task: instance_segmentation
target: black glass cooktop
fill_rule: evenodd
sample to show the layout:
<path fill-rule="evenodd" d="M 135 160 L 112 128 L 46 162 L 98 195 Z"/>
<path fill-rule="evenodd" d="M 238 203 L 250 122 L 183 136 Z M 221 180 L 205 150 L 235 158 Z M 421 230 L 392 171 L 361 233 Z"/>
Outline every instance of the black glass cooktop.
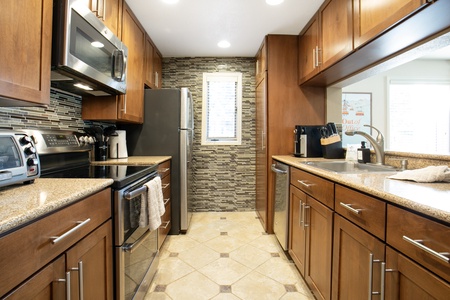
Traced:
<path fill-rule="evenodd" d="M 149 166 L 121 165 L 87 165 L 83 166 L 71 168 L 55 170 L 46 172 L 39 177 L 45 178 L 110 178 L 114 180 L 112 187 L 116 189 L 120 189 L 137 180 L 156 171 L 157 169 L 157 165 Z"/>

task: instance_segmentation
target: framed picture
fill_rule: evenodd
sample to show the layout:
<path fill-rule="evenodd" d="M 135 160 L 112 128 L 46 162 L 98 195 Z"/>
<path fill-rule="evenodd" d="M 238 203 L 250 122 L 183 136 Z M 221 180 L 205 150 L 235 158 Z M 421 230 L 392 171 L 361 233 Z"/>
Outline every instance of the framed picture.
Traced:
<path fill-rule="evenodd" d="M 360 144 L 361 141 L 366 139 L 359 135 L 351 136 L 345 135 L 345 131 L 362 131 L 371 134 L 371 128 L 362 125 L 372 125 L 371 112 L 371 105 L 372 93 L 348 93 L 342 92 L 342 133 L 343 131 L 342 139 L 344 148 L 348 144 Z"/>

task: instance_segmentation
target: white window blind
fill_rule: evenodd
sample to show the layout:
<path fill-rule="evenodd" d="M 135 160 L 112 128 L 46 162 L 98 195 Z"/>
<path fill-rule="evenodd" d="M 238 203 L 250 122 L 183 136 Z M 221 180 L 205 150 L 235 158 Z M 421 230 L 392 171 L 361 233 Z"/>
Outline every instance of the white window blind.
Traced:
<path fill-rule="evenodd" d="M 202 144 L 207 145 L 241 145 L 241 126 L 242 104 L 242 73 L 203 73 L 203 80 L 202 137 Z"/>
<path fill-rule="evenodd" d="M 388 123 L 389 136 L 388 143 L 389 150 L 425 153 L 448 153 L 450 150 L 450 81 L 425 80 L 410 80 L 388 79 L 389 93 L 388 110 L 389 114 Z"/>

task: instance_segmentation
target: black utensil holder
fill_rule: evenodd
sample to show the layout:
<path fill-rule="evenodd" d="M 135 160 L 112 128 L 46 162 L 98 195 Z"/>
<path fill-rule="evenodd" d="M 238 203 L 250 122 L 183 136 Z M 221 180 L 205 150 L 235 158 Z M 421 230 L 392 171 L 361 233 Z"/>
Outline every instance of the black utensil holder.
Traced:
<path fill-rule="evenodd" d="M 109 147 L 108 143 L 100 141 L 102 142 L 97 141 L 94 145 L 95 161 L 106 161 L 108 157 Z"/>

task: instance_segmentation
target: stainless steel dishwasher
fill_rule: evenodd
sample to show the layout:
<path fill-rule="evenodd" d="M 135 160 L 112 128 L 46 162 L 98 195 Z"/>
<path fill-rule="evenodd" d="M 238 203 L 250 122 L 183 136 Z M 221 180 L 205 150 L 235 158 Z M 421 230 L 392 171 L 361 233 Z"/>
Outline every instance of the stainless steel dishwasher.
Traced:
<path fill-rule="evenodd" d="M 284 251 L 288 251 L 289 229 L 289 187 L 290 181 L 289 170 L 289 166 L 277 161 L 276 160 L 276 164 L 272 164 L 271 169 L 275 174 L 275 190 L 274 213 L 274 232 L 278 240 Z"/>

